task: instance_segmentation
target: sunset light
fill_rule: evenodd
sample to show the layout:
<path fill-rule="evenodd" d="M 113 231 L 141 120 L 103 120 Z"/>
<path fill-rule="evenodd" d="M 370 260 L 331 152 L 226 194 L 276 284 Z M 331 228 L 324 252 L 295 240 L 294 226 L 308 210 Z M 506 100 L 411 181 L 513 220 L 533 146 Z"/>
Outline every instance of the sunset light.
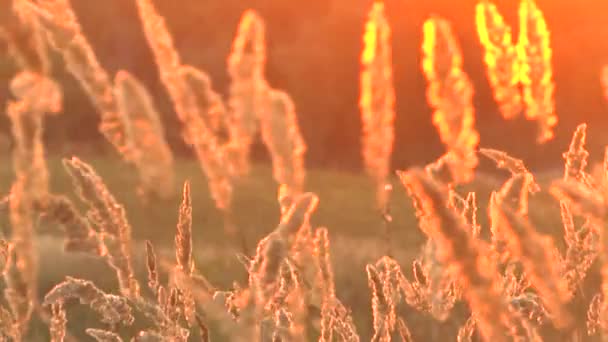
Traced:
<path fill-rule="evenodd" d="M 402 1 L 376 0 L 311 0 L 304 2 L 277 0 L 0 0 L 0 265 L 0 341 L 203 342 L 345 342 L 608 341 L 608 69 L 608 5 L 601 1 L 537 0 L 446 0 Z"/>

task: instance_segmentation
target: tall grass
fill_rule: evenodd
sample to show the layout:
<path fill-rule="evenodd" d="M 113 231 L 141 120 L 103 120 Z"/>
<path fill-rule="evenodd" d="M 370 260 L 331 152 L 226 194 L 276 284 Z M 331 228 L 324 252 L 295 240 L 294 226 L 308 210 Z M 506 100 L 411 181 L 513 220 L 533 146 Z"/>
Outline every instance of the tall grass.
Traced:
<path fill-rule="evenodd" d="M 154 242 L 137 243 L 126 206 L 116 198 L 94 166 L 77 157 L 62 160 L 76 198 L 49 191 L 49 174 L 42 141 L 44 114 L 60 112 L 61 89 L 51 78 L 45 46 L 52 45 L 84 88 L 102 116 L 100 131 L 139 175 L 143 204 L 170 203 L 175 191 L 174 160 L 165 142 L 162 124 L 146 89 L 126 71 L 119 71 L 113 80 L 100 65 L 82 32 L 68 0 L 13 0 L 13 10 L 31 44 L 10 40 L 14 36 L 2 30 L 21 69 L 10 84 L 15 100 L 8 103 L 7 111 L 12 123 L 14 180 L 7 197 L 0 202 L 1 213 L 8 215 L 10 233 L 0 237 L 0 263 L 5 289 L 0 308 L 0 334 L 4 340 L 31 340 L 37 320 L 45 324 L 51 341 L 68 341 L 84 334 L 98 341 L 187 341 L 192 339 L 242 341 L 359 341 L 369 336 L 371 341 L 414 340 L 421 338 L 416 317 L 424 317 L 440 327 L 456 316 L 452 337 L 460 341 L 519 341 L 605 339 L 608 329 L 608 235 L 604 229 L 608 212 L 608 147 L 604 164 L 594 172 L 587 171 L 586 124 L 579 125 L 565 153 L 564 176 L 549 184 L 538 182 L 520 159 L 492 148 L 480 148 L 473 106 L 473 86 L 466 74 L 457 36 L 447 19 L 432 15 L 423 25 L 422 70 L 428 84 L 427 99 L 434 112 L 432 120 L 447 151 L 427 166 L 396 172 L 403 189 L 411 199 L 419 230 L 427 239 L 407 270 L 398 250 L 388 249 L 376 259 L 357 264 L 358 249 L 351 244 L 338 249 L 340 239 L 330 241 L 331 227 L 317 226 L 313 216 L 324 207 L 319 195 L 309 191 L 304 160 L 306 144 L 299 131 L 296 106 L 286 91 L 273 89 L 264 76 L 266 56 L 264 19 L 250 9 L 242 17 L 227 65 L 232 80 L 226 103 L 204 71 L 182 64 L 168 28 L 151 0 L 135 0 L 145 36 L 156 60 L 160 76 L 182 124 L 183 138 L 192 148 L 208 182 L 208 195 L 223 216 L 228 238 L 239 247 L 230 251 L 246 276 L 239 280 L 236 271 L 231 285 L 218 284 L 206 277 L 196 257 L 192 200 L 198 190 L 185 180 L 178 209 L 165 206 L 164 211 L 177 210 L 173 255 L 168 254 Z M 554 106 L 549 34 L 542 12 L 532 0 L 520 1 L 520 37 L 514 46 L 509 29 L 493 4 L 485 0 L 478 5 L 476 22 L 494 95 L 505 118 L 512 118 L 524 109 L 528 118 L 539 121 L 539 143 L 551 139 L 557 119 Z M 383 210 L 377 225 L 384 225 L 390 246 L 392 217 L 388 210 L 391 192 L 390 157 L 392 150 L 395 93 L 392 84 L 390 25 L 381 2 L 373 3 L 364 30 L 361 62 L 360 107 L 363 124 L 363 159 L 376 188 L 376 208 Z M 234 192 L 251 175 L 249 148 L 259 132 L 272 157 L 272 173 L 278 186 L 276 226 L 251 245 L 237 217 L 242 213 L 234 200 Z M 63 228 L 65 253 L 87 256 L 107 266 L 103 278 L 115 287 L 67 274 L 40 299 L 38 293 L 40 264 L 37 225 L 40 217 Z M 511 174 L 504 184 L 495 184 L 487 204 L 466 186 L 478 177 L 479 156 L 487 157 Z M 530 199 L 542 195 L 552 195 L 564 232 L 549 235 L 534 227 L 534 215 L 545 215 L 531 210 Z M 337 284 L 344 273 L 360 274 L 368 283 L 367 295 L 356 302 L 365 308 L 347 306 L 349 292 Z M 95 313 L 95 322 L 73 326 L 74 299 Z M 601 268 L 599 285 L 586 279 Z M 145 266 L 144 275 L 138 274 L 138 262 Z M 367 312 L 367 320 L 358 319 L 361 311 Z"/>

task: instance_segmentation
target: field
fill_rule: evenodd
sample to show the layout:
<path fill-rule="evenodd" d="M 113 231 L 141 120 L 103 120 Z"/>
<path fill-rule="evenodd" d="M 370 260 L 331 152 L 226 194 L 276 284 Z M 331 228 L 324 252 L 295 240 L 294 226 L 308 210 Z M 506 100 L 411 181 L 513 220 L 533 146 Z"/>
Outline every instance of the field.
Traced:
<path fill-rule="evenodd" d="M 300 113 L 290 94 L 266 78 L 267 49 L 265 20 L 253 8 L 243 12 L 226 63 L 230 82 L 225 94 L 217 90 L 208 72 L 184 62 L 163 17 L 152 0 L 134 0 L 140 26 L 180 128 L 168 133 L 154 97 L 140 79 L 125 69 L 109 72 L 101 65 L 81 26 L 69 0 L 11 0 L 9 20 L 0 26 L 0 34 L 17 69 L 8 86 L 11 96 L 6 105 L 11 137 L 0 142 L 8 150 L 0 155 L 0 266 L 3 295 L 0 304 L 0 341 L 128 341 L 345 342 L 438 341 L 604 341 L 608 335 L 608 146 L 603 157 L 589 152 L 587 123 L 579 123 L 557 156 L 542 156 L 561 168 L 536 165 L 533 171 L 517 156 L 483 145 L 476 119 L 473 82 L 466 72 L 458 37 L 450 21 L 434 14 L 423 22 L 420 61 L 432 123 L 445 150 L 427 163 L 400 170 L 392 166 L 396 118 L 391 26 L 383 1 L 373 1 L 362 29 L 358 97 L 362 169 L 314 168 L 307 164 L 308 143 L 301 131 Z M 504 121 L 523 118 L 536 124 L 535 147 L 556 140 L 557 118 L 550 32 L 541 9 L 533 0 L 520 0 L 516 40 L 496 4 L 481 0 L 475 7 L 475 25 L 493 98 Z M 65 88 L 54 76 L 54 57 L 60 60 L 99 114 L 98 134 L 107 141 L 106 152 L 93 153 L 90 145 L 69 147 L 71 154 L 52 148 L 45 134 L 46 117 L 63 113 Z M 178 137 L 189 152 L 177 155 L 166 136 Z M 257 159 L 252 146 L 261 143 L 269 156 Z M 608 67 L 598 73 L 608 96 Z"/>
<path fill-rule="evenodd" d="M 388 230 L 390 246 L 387 245 L 387 231 L 381 217 L 373 205 L 374 184 L 362 173 L 326 170 L 309 170 L 307 188 L 319 195 L 320 206 L 311 219 L 315 226 L 329 227 L 337 292 L 347 306 L 353 308 L 353 314 L 363 341 L 371 338 L 372 321 L 370 295 L 364 265 L 374 262 L 389 251 L 403 265 L 410 264 L 422 248 L 425 238 L 418 225 L 411 201 L 395 177 L 391 180 L 395 187 L 390 200 L 393 220 Z M 158 249 L 158 253 L 169 259 L 173 257 L 175 229 L 180 198 L 143 204 L 136 192 L 137 176 L 133 169 L 125 165 L 115 158 L 81 157 L 90 162 L 104 179 L 110 189 L 127 210 L 135 241 L 135 263 L 139 279 L 145 280 L 145 252 L 143 240 L 150 240 Z M 209 196 L 207 185 L 195 160 L 178 160 L 176 169 L 178 181 L 190 180 L 192 188 L 193 216 L 193 251 L 197 266 L 218 288 L 229 288 L 234 279 L 246 279 L 246 270 L 237 257 L 242 248 L 231 242 L 224 232 L 221 213 L 217 210 Z M 92 280 L 101 288 L 108 291 L 117 291 L 115 280 L 106 276 L 111 270 L 103 261 L 80 254 L 72 254 L 62 251 L 63 237 L 60 227 L 41 219 L 38 226 L 39 234 L 38 248 L 41 264 L 39 293 L 41 297 L 67 275 Z M 275 191 L 276 187 L 269 165 L 258 164 L 254 167 L 251 177 L 241 184 L 237 191 L 235 201 L 239 214 L 235 217 L 236 223 L 247 237 L 249 248 L 276 227 L 280 215 Z M 415 340 L 438 341 L 448 335 L 454 336 L 466 319 L 465 309 L 460 308 L 445 322 L 438 327 L 431 317 L 406 307 L 400 307 L 400 314 L 417 329 L 412 333 Z M 559 241 L 562 232 L 558 202 L 545 192 L 530 198 L 531 219 L 537 227 L 554 236 Z M 480 203 L 479 220 L 487 228 L 486 204 L 492 191 L 500 187 L 506 176 L 505 172 L 491 170 L 492 164 L 487 162 L 487 173 L 477 175 L 475 183 L 465 186 L 462 191 L 476 191 Z M 48 157 L 52 192 L 75 198 L 70 180 L 58 156 Z M 80 338 L 87 338 L 80 327 L 101 327 L 94 313 L 73 304 L 68 315 L 69 328 Z M 7 193 L 12 179 L 11 167 L 6 167 L 0 175 L 0 192 Z M 537 174 L 539 183 L 546 185 L 560 170 L 546 170 Z M 47 330 L 39 323 L 31 338 L 42 341 L 48 339 Z M 4 215 L 1 221 L 5 231 L 8 223 Z M 11 159 L 3 159 L 3 165 L 11 166 Z M 221 336 L 214 336 L 214 341 L 222 341 Z M 485 227 L 481 234 L 490 236 Z"/>

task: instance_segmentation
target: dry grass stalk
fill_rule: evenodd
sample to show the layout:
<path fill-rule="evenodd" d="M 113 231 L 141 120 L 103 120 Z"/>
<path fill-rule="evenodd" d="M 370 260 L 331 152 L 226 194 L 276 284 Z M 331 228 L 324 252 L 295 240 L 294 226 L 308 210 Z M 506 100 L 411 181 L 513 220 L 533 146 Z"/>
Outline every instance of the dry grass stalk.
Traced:
<path fill-rule="evenodd" d="M 27 2 L 23 0 L 12 0 L 12 9 L 16 17 L 12 30 L 3 30 L 5 38 L 8 38 L 9 47 L 21 70 L 11 81 L 9 87 L 16 101 L 9 101 L 6 112 L 11 122 L 15 146 L 13 152 L 13 163 L 16 179 L 11 189 L 9 208 L 9 219 L 11 224 L 14 265 L 9 266 L 11 270 L 18 272 L 5 272 L 8 287 L 5 293 L 13 314 L 19 326 L 20 334 L 25 332 L 34 309 L 37 305 L 38 262 L 35 251 L 34 210 L 35 202 L 44 200 L 49 192 L 49 179 L 43 141 L 43 115 L 60 112 L 62 104 L 62 93 L 59 85 L 47 76 L 50 70 L 49 60 L 38 21 L 27 10 Z"/>
<path fill-rule="evenodd" d="M 186 181 L 183 187 L 183 195 L 179 210 L 179 215 L 175 240 L 175 245 L 177 265 L 176 267 L 181 271 L 188 275 L 191 275 L 194 269 L 194 265 L 192 257 L 192 207 L 190 191 L 190 183 Z"/>
<path fill-rule="evenodd" d="M 577 126 L 567 152 L 566 150 L 562 155 L 565 160 L 564 179 L 566 181 L 571 178 L 582 183 L 586 183 L 587 179 L 585 171 L 589 154 L 585 148 L 586 136 L 586 132 L 587 124 L 581 124 Z"/>
<path fill-rule="evenodd" d="M 99 256 L 105 255 L 105 247 L 101 241 L 101 237 L 91 226 L 86 217 L 84 217 L 79 213 L 74 204 L 68 197 L 59 195 L 49 195 L 45 200 L 37 204 L 37 209 L 42 211 L 48 221 L 53 222 L 62 226 L 65 232 L 65 237 L 64 250 L 68 252 L 83 252 Z"/>
<path fill-rule="evenodd" d="M 50 332 L 51 338 L 51 342 L 63 342 L 66 334 L 66 326 L 67 320 L 65 311 L 62 303 L 56 303 L 51 306 L 51 312 L 52 314 L 51 319 Z"/>
<path fill-rule="evenodd" d="M 335 292 L 334 275 L 330 255 L 330 246 L 327 228 L 318 228 L 315 232 L 315 236 L 313 241 L 314 249 L 313 253 L 318 264 L 318 286 L 321 290 L 321 326 L 319 342 L 329 342 L 333 340 L 334 326 L 333 309 L 335 305 Z"/>
<path fill-rule="evenodd" d="M 73 278 L 68 276 L 65 281 L 57 285 L 46 294 L 43 303 L 45 305 L 50 305 L 60 303 L 64 303 L 69 299 L 75 298 L 79 300 L 81 304 L 88 305 L 101 316 L 101 321 L 107 324 L 121 324 L 128 325 L 132 324 L 134 319 L 131 308 L 128 304 L 127 300 L 123 297 L 105 293 L 99 289 L 90 281 Z"/>
<path fill-rule="evenodd" d="M 222 99 L 221 95 L 216 92 L 213 88 L 212 80 L 207 73 L 192 66 L 184 65 L 178 68 L 182 78 L 189 88 L 193 89 L 195 94 L 197 106 L 200 111 L 199 113 L 203 119 L 204 123 L 215 133 L 220 140 L 230 138 L 227 125 L 227 110 Z M 238 171 L 232 171 L 233 174 Z"/>
<path fill-rule="evenodd" d="M 173 156 L 166 140 L 159 114 L 156 109 L 150 95 L 142 83 L 126 71 L 122 70 L 117 72 L 114 79 L 114 94 L 119 112 L 124 124 L 127 136 L 133 147 L 133 162 L 139 172 L 141 185 L 139 191 L 144 198 L 153 197 L 168 199 L 174 195 L 174 185 Z"/>
<path fill-rule="evenodd" d="M 231 176 L 227 169 L 224 154 L 212 129 L 205 124 L 204 115 L 198 105 L 198 98 L 196 93 L 205 89 L 194 89 L 188 77 L 187 66 L 183 66 L 179 56 L 173 44 L 173 40 L 166 27 L 164 19 L 159 15 L 150 0 L 137 0 L 137 6 L 145 35 L 155 57 L 161 80 L 167 90 L 172 101 L 179 119 L 183 125 L 183 137 L 186 142 L 193 147 L 200 164 L 208 179 L 212 196 L 218 208 L 226 211 L 230 206 L 232 194 L 232 187 Z"/>
<path fill-rule="evenodd" d="M 34 311 L 35 305 L 38 301 L 38 297 L 32 297 L 31 287 L 26 281 L 25 277 L 18 266 L 17 254 L 13 245 L 9 249 L 9 256 L 6 262 L 5 268 L 3 271 L 3 277 L 7 287 L 4 291 L 4 296 L 9 308 L 13 323 L 13 329 L 9 330 L 11 334 L 17 337 L 16 340 L 18 340 L 27 333 L 28 325 Z M 35 302 L 31 300 L 34 298 Z"/>
<path fill-rule="evenodd" d="M 148 287 L 152 290 L 154 294 L 157 294 L 159 285 L 159 278 L 156 253 L 155 253 L 153 245 L 149 240 L 146 240 L 146 261 L 148 280 Z"/>
<path fill-rule="evenodd" d="M 480 332 L 485 339 L 491 340 L 504 341 L 506 327 L 510 319 L 510 315 L 505 302 L 501 294 L 496 267 L 487 256 L 487 252 L 480 240 L 473 240 L 465 227 L 464 219 L 447 206 L 447 188 L 435 181 L 419 169 L 399 173 L 402 182 L 411 188 L 421 200 L 421 204 L 425 211 L 433 215 L 429 217 L 428 234 L 438 245 L 437 259 L 442 262 L 458 281 L 464 292 L 463 294 L 476 316 Z"/>
<path fill-rule="evenodd" d="M 183 306 L 183 313 L 190 325 L 194 325 L 196 321 L 196 304 L 192 292 L 194 289 L 183 280 L 191 278 L 194 272 L 195 268 L 192 252 L 192 207 L 190 191 L 190 183 L 186 181 L 183 187 L 183 196 L 182 203 L 180 204 L 176 235 L 175 238 L 176 265 L 173 271 L 177 288 L 181 291 Z"/>
<path fill-rule="evenodd" d="M 378 208 L 385 208 L 388 199 L 384 190 L 389 172 L 394 137 L 393 124 L 395 114 L 394 110 L 395 96 L 393 87 L 392 66 L 391 30 L 384 12 L 384 3 L 377 1 L 372 6 L 369 12 L 363 37 L 364 47 L 361 57 L 360 88 L 359 104 L 363 129 L 363 157 L 366 169 L 369 174 L 376 183 L 376 195 Z"/>
<path fill-rule="evenodd" d="M 391 324 L 389 317 L 390 311 L 389 307 L 390 305 L 389 300 L 385 295 L 383 288 L 383 282 L 375 267 L 369 263 L 366 268 L 368 279 L 368 283 L 372 293 L 372 308 L 373 318 L 374 334 L 371 341 L 376 342 L 389 342 L 391 339 L 391 333 L 394 327 Z"/>
<path fill-rule="evenodd" d="M 599 293 L 594 296 L 590 302 L 587 313 L 587 319 L 586 323 L 587 329 L 587 335 L 591 336 L 596 334 L 599 330 L 600 331 L 605 334 L 608 330 L 608 326 L 605 325 L 605 321 L 602 317 L 602 310 L 604 299 L 603 294 Z"/>
<path fill-rule="evenodd" d="M 7 44 L 9 53 L 21 70 L 28 70 L 40 74 L 48 74 L 50 67 L 50 60 L 48 54 L 47 47 L 44 41 L 43 33 L 37 20 L 27 12 L 26 8 L 28 0 L 13 0 L 6 2 L 0 10 L 13 13 L 9 17 L 0 24 L 0 39 L 4 40 Z"/>
<path fill-rule="evenodd" d="M 538 233 L 532 226 L 527 219 L 518 214 L 509 204 L 504 202 L 500 196 L 493 196 L 490 205 L 490 217 L 505 240 L 508 249 L 512 256 L 522 264 L 532 286 L 536 289 L 543 300 L 544 306 L 548 308 L 556 327 L 563 329 L 568 328 L 572 322 L 572 316 L 567 307 L 567 303 L 569 299 L 567 285 L 561 277 L 560 268 L 560 260 L 556 254 L 556 250 L 551 239 Z"/>
<path fill-rule="evenodd" d="M 265 26 L 263 21 L 255 11 L 247 10 L 241 17 L 228 61 L 228 72 L 231 79 L 228 102 L 230 110 L 229 127 L 235 156 L 232 160 L 242 175 L 249 172 L 249 154 L 250 146 L 258 129 L 258 120 L 275 120 L 267 118 L 269 114 L 268 101 L 268 87 L 265 77 L 266 52 L 265 33 Z"/>
<path fill-rule="evenodd" d="M 449 22 L 439 17 L 432 17 L 425 22 L 423 28 L 424 36 L 422 48 L 423 54 L 422 68 L 428 82 L 427 93 L 427 100 L 434 111 L 433 122 L 438 129 L 441 140 L 446 146 L 448 151 L 446 156 L 451 176 L 456 183 L 467 182 L 473 179 L 473 172 L 478 162 L 475 152 L 480 137 L 474 127 L 475 120 L 472 102 L 473 88 L 469 79 L 462 69 L 462 54 L 455 35 L 452 30 Z"/>
<path fill-rule="evenodd" d="M 402 342 L 412 342 L 414 341 L 411 335 L 411 333 L 404 320 L 400 317 L 397 320 L 397 330 L 401 339 Z"/>
<path fill-rule="evenodd" d="M 515 158 L 503 151 L 493 149 L 485 148 L 480 148 L 479 153 L 490 159 L 494 161 L 499 169 L 503 169 L 508 170 L 513 177 L 519 174 L 528 174 L 530 178 L 531 176 L 533 181 L 530 185 L 529 190 L 532 193 L 536 193 L 540 191 L 540 186 L 534 180 L 533 174 L 527 169 L 523 161 L 523 160 Z"/>
<path fill-rule="evenodd" d="M 62 55 L 68 70 L 79 82 L 101 115 L 100 131 L 126 161 L 132 160 L 133 149 L 114 97 L 112 83 L 110 77 L 98 61 L 91 46 L 84 36 L 75 14 L 68 0 L 52 0 L 34 3 L 28 1 L 26 8 L 28 13 L 35 15 L 46 33 L 52 47 L 59 51 Z"/>
<path fill-rule="evenodd" d="M 272 157 L 273 174 L 275 179 L 281 186 L 282 195 L 292 198 L 301 194 L 303 190 L 305 177 L 304 158 L 306 147 L 304 140 L 299 130 L 295 107 L 291 98 L 287 93 L 277 90 L 270 90 L 267 96 L 269 103 L 265 113 L 261 120 L 261 129 L 262 137 Z"/>
<path fill-rule="evenodd" d="M 119 335 L 113 332 L 105 330 L 97 329 L 86 329 L 86 333 L 98 342 L 121 342 L 123 341 Z M 134 340 L 138 341 L 140 340 L 136 339 Z"/>
<path fill-rule="evenodd" d="M 503 18 L 494 4 L 489 1 L 480 1 L 476 7 L 476 26 L 479 38 L 484 49 L 484 61 L 486 65 L 488 78 L 493 91 L 494 98 L 498 104 L 503 118 L 510 119 L 517 117 L 521 112 L 523 108 L 519 85 L 519 61 L 516 47 L 513 41 L 511 27 L 505 23 Z"/>
<path fill-rule="evenodd" d="M 99 231 L 106 250 L 106 256 L 110 265 L 116 270 L 121 293 L 131 299 L 139 297 L 139 284 L 135 278 L 131 261 L 131 226 L 127 220 L 124 207 L 120 205 L 109 191 L 103 181 L 91 166 L 74 157 L 70 159 L 64 159 L 64 166 L 71 177 L 75 188 L 79 196 L 88 206 L 87 218 Z"/>
<path fill-rule="evenodd" d="M 531 120 L 537 120 L 539 127 L 537 140 L 541 143 L 545 142 L 553 138 L 553 128 L 557 123 L 558 119 L 555 111 L 553 73 L 551 62 L 552 52 L 550 45 L 550 35 L 543 14 L 536 4 L 534 0 L 521 0 L 519 10 L 519 17 L 520 23 L 517 50 L 520 62 L 519 77 L 523 89 L 523 101 L 526 106 L 526 117 Z"/>

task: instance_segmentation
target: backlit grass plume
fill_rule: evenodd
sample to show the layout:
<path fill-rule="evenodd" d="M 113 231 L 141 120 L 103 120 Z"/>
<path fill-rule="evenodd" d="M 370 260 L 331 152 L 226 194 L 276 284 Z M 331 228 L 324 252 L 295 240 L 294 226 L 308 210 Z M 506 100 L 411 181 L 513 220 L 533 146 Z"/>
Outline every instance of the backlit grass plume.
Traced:
<path fill-rule="evenodd" d="M 498 104 L 503 117 L 507 119 L 512 119 L 519 115 L 522 110 L 522 100 L 519 87 L 519 61 L 516 46 L 513 41 L 511 27 L 505 23 L 503 18 L 494 4 L 487 0 L 478 2 L 476 9 L 476 26 L 479 38 L 484 51 L 484 61 L 486 65 L 488 78 L 493 91 L 494 98 Z"/>
<path fill-rule="evenodd" d="M 542 12 L 537 6 L 534 0 L 522 0 L 519 9 L 520 30 L 517 48 L 520 64 L 519 78 L 523 89 L 523 101 L 526 107 L 526 118 L 538 121 L 539 128 L 537 140 L 542 143 L 553 138 L 553 128 L 557 123 L 558 119 L 555 112 L 553 75 L 552 64 L 552 51 L 550 45 L 550 34 Z"/>
<path fill-rule="evenodd" d="M 150 95 L 144 86 L 136 78 L 126 71 L 119 71 L 116 75 L 114 81 L 114 94 L 120 114 L 125 126 L 127 136 L 133 147 L 133 161 L 140 175 L 140 193 L 146 197 L 150 196 L 168 199 L 174 194 L 174 181 L 173 158 L 172 153 L 165 139 L 163 127 Z"/>
<path fill-rule="evenodd" d="M 471 235 L 467 230 L 464 218 L 448 206 L 447 186 L 440 184 L 434 180 L 423 171 L 418 169 L 399 173 L 402 183 L 420 198 L 420 204 L 427 215 L 427 223 L 426 232 L 438 245 L 437 258 L 458 281 L 473 313 L 475 314 L 481 335 L 487 340 L 498 341 L 506 341 L 505 330 L 510 317 L 505 300 L 502 296 L 500 286 L 496 283 L 499 279 L 496 267 L 487 256 L 487 250 L 480 240 L 473 239 Z"/>
<path fill-rule="evenodd" d="M 560 260 L 555 253 L 556 249 L 550 237 L 544 236 L 537 232 L 526 217 L 521 216 L 511 204 L 504 202 L 501 196 L 492 196 L 490 207 L 490 215 L 493 225 L 496 225 L 505 241 L 509 251 L 517 261 L 521 262 L 532 286 L 536 289 L 543 300 L 543 304 L 549 311 L 556 326 L 563 329 L 569 327 L 573 318 L 566 305 L 569 299 L 567 285 L 560 276 Z"/>
<path fill-rule="evenodd" d="M 105 248 L 102 253 L 116 272 L 121 293 L 126 297 L 133 299 L 139 297 L 139 285 L 134 275 L 131 257 L 131 227 L 127 219 L 124 207 L 120 205 L 109 191 L 101 178 L 91 166 L 74 157 L 64 160 L 64 166 L 71 177 L 78 195 L 88 206 L 87 219 L 94 226 L 100 234 Z"/>
<path fill-rule="evenodd" d="M 301 193 L 304 187 L 305 174 L 304 155 L 306 151 L 306 145 L 300 132 L 294 104 L 291 98 L 287 93 L 277 90 L 270 90 L 268 94 L 268 100 L 269 102 L 268 111 L 261 122 L 261 131 L 263 140 L 269 151 L 272 159 L 273 174 L 276 181 L 283 187 L 281 195 L 293 198 Z"/>
<path fill-rule="evenodd" d="M 391 30 L 384 12 L 384 4 L 378 1 L 374 3 L 368 15 L 363 38 L 364 46 L 361 58 L 360 87 L 359 104 L 363 128 L 363 157 L 367 171 L 376 183 L 377 206 L 384 209 L 387 201 L 387 193 L 384 189 L 389 171 L 394 138 L 393 125 L 395 114 L 394 110 L 395 96 L 393 87 L 392 66 Z"/>
<path fill-rule="evenodd" d="M 424 34 L 422 48 L 423 56 L 422 69 L 428 82 L 427 93 L 427 101 L 434 111 L 433 116 L 433 123 L 437 127 L 441 139 L 448 149 L 446 156 L 451 175 L 455 182 L 460 183 L 472 180 L 474 170 L 478 163 L 475 151 L 479 141 L 479 136 L 474 127 L 475 120 L 472 100 L 473 88 L 469 78 L 462 69 L 462 54 L 456 37 L 448 21 L 439 17 L 435 16 L 425 21 L 423 28 Z"/>
<path fill-rule="evenodd" d="M 249 173 L 249 150 L 258 128 L 258 120 L 270 114 L 267 105 L 268 87 L 265 77 L 266 52 L 265 33 L 265 26 L 263 21 L 254 10 L 247 10 L 242 16 L 238 26 L 237 31 L 228 60 L 228 72 L 231 79 L 228 104 L 230 117 L 229 124 L 233 146 L 239 149 L 233 161 L 237 163 L 239 172 L 243 174 Z"/>
<path fill-rule="evenodd" d="M 1 11 L 12 12 L 7 19 L 0 24 L 0 40 L 4 40 L 8 46 L 8 52 L 15 61 L 19 69 L 26 70 L 47 76 L 51 68 L 47 45 L 44 38 L 44 32 L 41 28 L 37 18 L 27 11 L 27 5 L 30 0 L 12 0 L 10 1 L 5 1 L 6 5 L 0 8 Z"/>
<path fill-rule="evenodd" d="M 159 15 L 150 0 L 136 0 L 138 11 L 142 23 L 145 36 L 155 57 L 161 80 L 167 90 L 172 101 L 179 119 L 183 125 L 183 137 L 186 143 L 193 147 L 202 168 L 207 176 L 212 195 L 218 209 L 227 210 L 230 206 L 232 195 L 232 187 L 231 176 L 227 170 L 224 156 L 213 131 L 205 122 L 203 117 L 207 114 L 202 112 L 198 105 L 196 92 L 205 90 L 203 89 L 194 89 L 188 79 L 184 78 L 189 74 L 182 68 L 190 68 L 181 64 L 180 58 L 174 46 L 172 37 L 166 27 L 164 19 Z"/>
<path fill-rule="evenodd" d="M 63 57 L 68 71 L 77 79 L 101 115 L 100 131 L 106 138 L 127 161 L 132 160 L 133 149 L 114 97 L 111 78 L 98 61 L 91 46 L 85 37 L 75 14 L 68 0 L 49 0 L 35 3 L 28 2 L 27 10 L 36 16 L 44 29 L 52 47 L 59 51 Z"/>

